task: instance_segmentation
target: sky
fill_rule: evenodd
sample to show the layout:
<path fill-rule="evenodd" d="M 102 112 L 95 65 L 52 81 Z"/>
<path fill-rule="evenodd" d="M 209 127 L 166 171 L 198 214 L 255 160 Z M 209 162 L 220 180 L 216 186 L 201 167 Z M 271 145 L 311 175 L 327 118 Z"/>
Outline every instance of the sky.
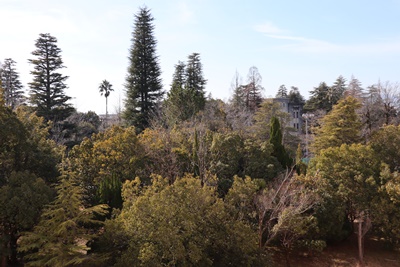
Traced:
<path fill-rule="evenodd" d="M 35 49 L 35 42 L 41 33 L 48 33 L 57 38 L 65 68 L 61 72 L 68 76 L 66 94 L 72 97 L 71 104 L 80 112 L 94 111 L 98 114 L 105 114 L 105 97 L 100 95 L 98 87 L 105 78 L 111 83 L 115 91 L 109 95 L 108 113 L 114 113 L 123 108 L 125 95 L 124 85 L 129 63 L 128 58 L 134 24 L 134 15 L 144 6 L 149 8 L 154 19 L 154 36 L 157 41 L 157 53 L 162 73 L 163 89 L 169 91 L 175 65 L 180 61 L 186 61 L 188 56 L 195 52 L 200 54 L 206 86 L 206 95 L 228 101 L 232 93 L 232 82 L 236 72 L 242 77 L 242 84 L 246 83 L 249 69 L 254 65 L 262 76 L 263 96 L 270 97 L 275 95 L 280 85 L 284 84 L 288 88 L 295 86 L 299 88 L 302 95 L 307 99 L 311 90 L 322 82 L 332 85 L 340 74 L 348 80 L 354 75 L 365 87 L 381 81 L 400 82 L 400 0 L 365 1 L 357 0 L 245 0 L 78 0 L 0 0 L 0 63 L 6 58 L 12 58 L 17 62 L 16 67 L 26 91 L 33 78 L 30 72 L 34 67 L 27 62 L 35 57 L 31 54 Z"/>

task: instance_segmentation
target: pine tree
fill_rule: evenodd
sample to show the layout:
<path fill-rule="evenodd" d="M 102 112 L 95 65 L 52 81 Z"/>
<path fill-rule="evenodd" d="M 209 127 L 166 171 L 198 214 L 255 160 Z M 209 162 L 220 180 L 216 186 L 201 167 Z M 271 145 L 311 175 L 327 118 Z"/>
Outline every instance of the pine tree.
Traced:
<path fill-rule="evenodd" d="M 61 121 L 71 115 L 74 109 L 71 105 L 67 103 L 72 97 L 67 96 L 64 91 L 68 87 L 65 83 L 68 77 L 61 74 L 59 70 L 65 67 L 60 54 L 61 53 L 61 49 L 57 47 L 57 39 L 49 34 L 46 34 L 40 34 L 39 38 L 36 41 L 36 50 L 32 52 L 32 55 L 36 56 L 36 59 L 29 59 L 29 62 L 34 65 L 34 70 L 30 72 L 34 77 L 32 82 L 29 84 L 31 91 L 31 98 L 30 100 L 35 110 L 39 116 L 44 117 L 46 121 Z"/>
<path fill-rule="evenodd" d="M 318 87 L 315 87 L 313 91 L 310 91 L 311 96 L 304 106 L 305 109 L 311 111 L 322 110 L 328 112 L 332 109 L 332 106 L 329 100 L 329 94 L 330 88 L 325 82 L 321 82 Z"/>
<path fill-rule="evenodd" d="M 0 73 L 1 75 L 1 79 L 4 91 L 4 94 L 6 105 L 13 109 L 24 102 L 24 93 L 22 84 L 19 79 L 19 75 L 16 70 L 15 67 L 16 62 L 10 58 L 6 58 L 1 68 L 2 69 Z"/>
<path fill-rule="evenodd" d="M 342 98 L 344 94 L 347 89 L 346 84 L 346 79 L 342 76 L 340 75 L 329 89 L 328 93 L 328 97 L 329 101 L 332 106 L 337 104 L 338 101 Z"/>
<path fill-rule="evenodd" d="M 297 104 L 304 104 L 305 102 L 304 98 L 300 93 L 298 88 L 294 86 L 292 86 L 290 91 L 288 95 L 289 101 L 290 103 Z"/>
<path fill-rule="evenodd" d="M 128 125 L 136 125 L 138 132 L 149 126 L 149 118 L 157 103 L 163 97 L 162 85 L 160 76 L 161 72 L 158 62 L 158 57 L 156 54 L 156 46 L 157 42 L 153 35 L 154 26 L 152 23 L 153 19 L 148 8 L 144 7 L 135 15 L 135 23 L 134 30 L 132 34 L 132 45 L 129 56 L 130 64 L 128 68 L 128 74 L 126 80 L 126 93 L 124 117 Z"/>
<path fill-rule="evenodd" d="M 287 98 L 288 96 L 287 91 L 287 87 L 286 89 L 285 85 L 281 85 L 278 90 L 277 94 L 276 95 L 277 98 Z"/>

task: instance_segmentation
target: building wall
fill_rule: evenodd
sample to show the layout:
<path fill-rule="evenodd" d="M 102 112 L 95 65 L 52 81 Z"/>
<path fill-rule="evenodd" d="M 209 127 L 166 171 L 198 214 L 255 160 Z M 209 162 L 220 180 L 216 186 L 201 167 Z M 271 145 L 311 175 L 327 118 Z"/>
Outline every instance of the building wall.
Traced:
<path fill-rule="evenodd" d="M 304 104 L 295 103 L 291 103 L 288 98 L 273 98 L 273 101 L 276 102 L 280 103 L 281 107 L 283 111 L 289 113 L 292 119 L 290 124 L 289 126 L 294 128 L 295 129 L 300 133 L 302 131 L 303 123 L 302 115 L 303 113 L 303 108 Z"/>

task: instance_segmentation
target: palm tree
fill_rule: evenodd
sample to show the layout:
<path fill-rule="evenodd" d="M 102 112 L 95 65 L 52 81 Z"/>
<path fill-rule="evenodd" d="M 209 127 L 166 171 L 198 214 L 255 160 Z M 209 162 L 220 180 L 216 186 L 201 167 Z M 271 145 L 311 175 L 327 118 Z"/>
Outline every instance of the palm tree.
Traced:
<path fill-rule="evenodd" d="M 99 87 L 99 91 L 102 96 L 104 95 L 106 99 L 106 118 L 105 120 L 107 124 L 108 118 L 108 96 L 109 96 L 111 91 L 114 91 L 113 87 L 112 89 L 112 84 L 106 80 L 103 80 Z"/>

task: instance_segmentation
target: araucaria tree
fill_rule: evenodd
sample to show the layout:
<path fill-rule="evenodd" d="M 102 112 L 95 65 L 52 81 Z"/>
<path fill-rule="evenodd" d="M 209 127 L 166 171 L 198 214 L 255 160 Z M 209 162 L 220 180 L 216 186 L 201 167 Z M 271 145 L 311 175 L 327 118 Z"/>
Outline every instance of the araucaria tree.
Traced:
<path fill-rule="evenodd" d="M 165 103 L 166 111 L 165 110 L 169 123 L 174 124 L 180 121 L 184 121 L 189 117 L 187 109 L 183 108 L 187 100 L 187 94 L 184 88 L 185 83 L 186 79 L 185 74 L 185 70 L 186 66 L 184 62 L 179 61 L 177 65 L 175 65 L 175 72 L 174 72 L 170 91 L 167 94 L 167 99 Z"/>
<path fill-rule="evenodd" d="M 149 124 L 149 117 L 151 113 L 155 108 L 156 104 L 162 97 L 164 93 L 162 90 L 161 77 L 160 79 L 161 71 L 158 62 L 158 57 L 156 54 L 156 40 L 153 35 L 154 26 L 152 23 L 153 19 L 148 8 L 144 7 L 135 15 L 135 21 L 134 30 L 132 34 L 132 45 L 129 57 L 130 64 L 128 68 L 128 73 L 125 86 L 126 92 L 124 118 L 128 125 L 135 125 L 139 131 L 145 129 Z"/>
<path fill-rule="evenodd" d="M 29 85 L 31 90 L 30 94 L 31 98 L 30 100 L 38 116 L 44 117 L 46 121 L 61 121 L 71 115 L 74 109 L 71 105 L 67 103 L 72 97 L 67 96 L 64 91 L 68 87 L 65 83 L 68 77 L 61 74 L 59 70 L 65 67 L 60 54 L 61 50 L 57 45 L 57 39 L 49 34 L 45 34 L 41 34 L 37 40 L 35 45 L 37 49 L 31 53 L 37 58 L 27 60 L 34 66 L 34 70 L 30 72 L 33 76 L 33 81 Z"/>
<path fill-rule="evenodd" d="M 188 91 L 191 99 L 193 103 L 193 115 L 199 111 L 204 109 L 205 103 L 205 94 L 204 89 L 206 82 L 203 76 L 202 68 L 202 64 L 200 60 L 200 53 L 193 53 L 188 56 L 188 60 L 186 68 L 186 83 L 185 87 Z"/>
<path fill-rule="evenodd" d="M 175 67 L 175 71 L 170 91 L 167 95 L 166 106 L 166 112 L 169 122 L 173 124 L 178 122 L 187 120 L 194 116 L 200 111 L 204 109 L 206 101 L 204 88 L 207 81 L 203 78 L 202 65 L 199 53 L 192 53 L 188 58 L 187 64 L 180 61 Z"/>
<path fill-rule="evenodd" d="M 23 93 L 24 95 L 23 87 L 19 79 L 19 75 L 16 70 L 15 67 L 16 62 L 10 58 L 6 58 L 4 62 L 1 67 L 0 73 L 0 77 L 4 91 L 5 104 L 13 109 L 23 102 L 24 98 Z"/>

